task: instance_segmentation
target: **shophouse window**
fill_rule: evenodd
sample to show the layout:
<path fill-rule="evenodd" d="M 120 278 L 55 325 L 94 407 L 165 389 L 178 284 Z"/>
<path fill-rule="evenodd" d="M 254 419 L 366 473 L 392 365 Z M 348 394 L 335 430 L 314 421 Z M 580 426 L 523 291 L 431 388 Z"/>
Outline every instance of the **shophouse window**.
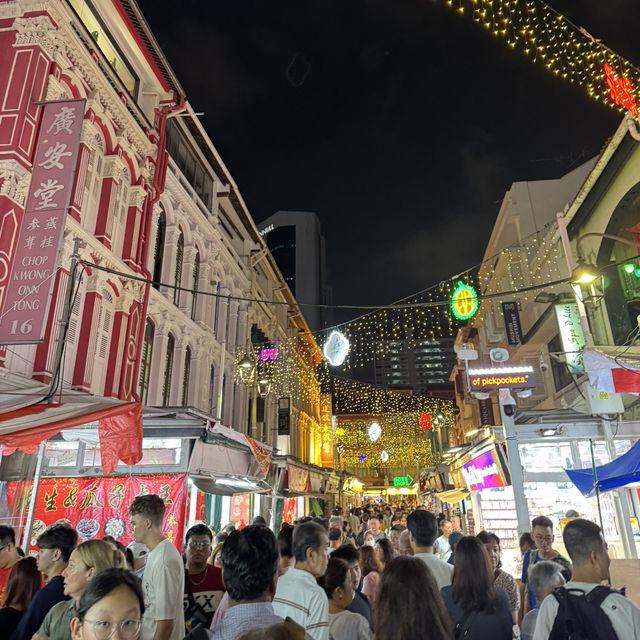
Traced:
<path fill-rule="evenodd" d="M 110 345 L 113 315 L 113 294 L 106 289 L 102 289 L 101 294 L 100 310 L 98 315 L 95 359 L 93 369 L 92 390 L 97 393 L 104 393 L 104 380 L 108 365 L 108 360 Z"/>
<path fill-rule="evenodd" d="M 123 171 L 120 176 L 116 192 L 114 208 L 114 221 L 112 233 L 112 248 L 114 253 L 118 256 L 122 257 L 127 220 L 129 191 L 128 188 L 129 177 L 127 172 Z"/>
<path fill-rule="evenodd" d="M 167 346 L 165 354 L 165 362 L 162 393 L 162 405 L 166 407 L 169 403 L 171 388 L 171 383 L 173 364 L 175 341 L 174 336 L 170 333 L 168 337 Z"/>
<path fill-rule="evenodd" d="M 104 143 L 100 135 L 96 134 L 91 145 L 89 154 L 82 208 L 82 220 L 84 228 L 91 233 L 94 233 L 97 216 L 100 195 L 102 183 L 102 176 L 104 156 L 105 150 Z"/>
<path fill-rule="evenodd" d="M 148 392 L 152 358 L 153 344 L 155 332 L 155 324 L 148 318 L 146 323 L 141 355 L 141 361 L 138 392 L 143 404 L 147 403 Z"/>
<path fill-rule="evenodd" d="M 191 316 L 192 320 L 196 320 L 196 316 L 198 301 L 198 291 L 200 272 L 200 255 L 198 250 L 196 253 L 194 259 L 192 277 L 192 301 Z"/>
<path fill-rule="evenodd" d="M 184 366 L 183 378 L 182 385 L 182 406 L 187 406 L 188 402 L 190 378 L 191 360 L 191 348 L 187 347 L 185 351 Z"/>
<path fill-rule="evenodd" d="M 182 231 L 180 230 L 177 243 L 175 268 L 174 275 L 174 283 L 173 302 L 178 307 L 180 298 L 180 293 L 179 287 L 181 286 L 184 254 L 184 236 Z"/>
<path fill-rule="evenodd" d="M 159 289 L 162 276 L 162 265 L 164 253 L 166 230 L 166 216 L 163 209 L 158 218 L 156 237 L 154 251 L 153 284 L 154 288 Z"/>

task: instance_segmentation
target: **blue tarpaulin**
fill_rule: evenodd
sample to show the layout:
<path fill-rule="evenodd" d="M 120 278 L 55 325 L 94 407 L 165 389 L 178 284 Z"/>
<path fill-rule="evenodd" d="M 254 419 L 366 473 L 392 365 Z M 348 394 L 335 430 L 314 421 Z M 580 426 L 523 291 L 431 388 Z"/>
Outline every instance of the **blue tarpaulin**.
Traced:
<path fill-rule="evenodd" d="M 594 481 L 594 472 L 592 468 L 573 470 L 565 470 L 570 479 L 583 495 L 588 496 L 593 495 L 597 487 L 600 492 L 609 490 L 635 482 L 640 482 L 640 441 L 638 441 L 628 452 L 611 462 L 595 468 L 596 473 L 597 485 Z"/>

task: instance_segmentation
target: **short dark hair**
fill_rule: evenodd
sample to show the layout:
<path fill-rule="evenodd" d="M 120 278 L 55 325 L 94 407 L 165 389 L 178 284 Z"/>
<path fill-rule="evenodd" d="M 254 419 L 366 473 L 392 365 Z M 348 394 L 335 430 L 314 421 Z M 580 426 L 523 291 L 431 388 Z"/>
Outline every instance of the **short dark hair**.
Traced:
<path fill-rule="evenodd" d="M 478 533 L 477 538 L 482 544 L 488 544 L 491 542 L 495 542 L 500 549 L 500 539 L 495 533 L 489 532 L 483 530 Z"/>
<path fill-rule="evenodd" d="M 77 533 L 73 528 L 66 524 L 62 523 L 57 523 L 48 527 L 37 539 L 36 543 L 39 548 L 59 549 L 64 562 L 68 562 L 70 555 L 76 547 L 78 538 Z"/>
<path fill-rule="evenodd" d="M 293 557 L 292 542 L 294 527 L 284 522 L 277 537 L 277 547 L 280 557 L 285 557 L 289 558 Z"/>
<path fill-rule="evenodd" d="M 256 515 L 253 519 L 252 524 L 265 526 L 268 524 L 267 523 L 264 517 L 260 515 Z"/>
<path fill-rule="evenodd" d="M 399 533 L 400 533 L 406 529 L 406 527 L 402 525 L 397 524 L 392 526 L 391 525 L 390 531 L 395 531 Z"/>
<path fill-rule="evenodd" d="M 331 541 L 340 540 L 342 537 L 342 532 L 339 528 L 331 527 L 329 531 L 329 540 Z"/>
<path fill-rule="evenodd" d="M 141 614 L 145 612 L 144 597 L 142 591 L 140 579 L 134 574 L 127 570 L 119 568 L 109 568 L 101 571 L 92 578 L 86 588 L 79 602 L 76 616 L 82 624 L 87 613 L 92 607 L 121 586 L 127 587 L 137 598 Z"/>
<path fill-rule="evenodd" d="M 309 521 L 298 525 L 294 528 L 292 544 L 293 556 L 296 561 L 302 562 L 306 560 L 306 553 L 309 548 L 317 551 L 322 544 L 322 535 L 326 536 L 329 533 L 321 525 L 313 521 Z"/>
<path fill-rule="evenodd" d="M 417 545 L 421 547 L 428 547 L 433 546 L 438 536 L 438 522 L 433 514 L 428 511 L 416 510 L 409 514 L 407 518 L 407 527 L 414 539 Z"/>
<path fill-rule="evenodd" d="M 358 563 L 360 558 L 359 550 L 351 544 L 344 544 L 339 547 L 332 552 L 331 557 L 339 558 L 345 560 L 348 564 Z"/>
<path fill-rule="evenodd" d="M 532 520 L 532 529 L 538 526 L 546 528 L 550 528 L 553 529 L 553 524 L 552 520 L 545 516 L 538 516 Z"/>
<path fill-rule="evenodd" d="M 566 525 L 563 532 L 563 539 L 566 550 L 569 555 L 571 560 L 574 565 L 583 565 L 588 562 L 591 552 L 601 550 L 603 544 L 600 527 L 594 523 L 588 520 L 579 518 L 570 521 Z"/>
<path fill-rule="evenodd" d="M 531 535 L 531 533 L 527 532 L 525 532 L 520 536 L 519 541 L 519 546 L 521 547 L 526 544 L 530 546 L 531 548 L 535 548 L 535 543 Z"/>
<path fill-rule="evenodd" d="M 189 528 L 186 533 L 185 542 L 188 543 L 191 537 L 197 535 L 206 535 L 211 543 L 213 540 L 213 536 L 211 530 L 205 524 L 198 523 Z"/>
<path fill-rule="evenodd" d="M 378 513 L 374 513 L 370 515 L 369 520 L 375 519 L 379 521 L 382 519 Z"/>
<path fill-rule="evenodd" d="M 278 568 L 279 559 L 275 537 L 272 531 L 266 527 L 259 525 L 250 525 L 240 530 L 231 532 L 222 548 L 222 565 L 223 577 L 227 592 L 234 601 L 245 601 L 255 599 L 265 592 Z"/>
<path fill-rule="evenodd" d="M 344 585 L 349 573 L 349 566 L 347 562 L 340 558 L 330 557 L 328 561 L 326 570 L 323 576 L 318 579 L 318 583 L 324 590 L 328 599 L 331 599 L 335 589 Z"/>
<path fill-rule="evenodd" d="M 143 518 L 151 520 L 156 527 L 162 527 L 165 511 L 165 505 L 163 499 L 153 493 L 141 496 L 137 496 L 131 504 L 128 511 L 130 516 L 140 514 Z"/>
<path fill-rule="evenodd" d="M 0 544 L 5 545 L 10 543 L 15 546 L 15 532 L 13 528 L 9 526 L 5 525 L 0 525 Z"/>

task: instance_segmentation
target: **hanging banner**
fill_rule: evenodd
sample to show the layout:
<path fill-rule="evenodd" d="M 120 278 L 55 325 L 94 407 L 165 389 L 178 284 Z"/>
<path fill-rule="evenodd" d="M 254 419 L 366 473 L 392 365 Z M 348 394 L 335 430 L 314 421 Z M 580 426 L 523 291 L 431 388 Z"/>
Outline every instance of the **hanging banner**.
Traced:
<path fill-rule="evenodd" d="M 585 371 L 584 367 L 583 354 L 585 343 L 585 339 L 581 324 L 577 303 L 566 303 L 564 304 L 556 304 L 555 309 L 558 326 L 562 342 L 566 363 L 571 373 L 580 373 Z"/>
<path fill-rule="evenodd" d="M 36 539 L 49 525 L 62 521 L 68 523 L 76 529 L 80 541 L 111 535 L 126 546 L 134 540 L 129 525 L 128 507 L 138 495 L 156 494 L 164 500 L 166 509 L 163 527 L 163 532 L 178 550 L 182 551 L 187 493 L 187 474 L 163 474 L 156 475 L 79 478 L 42 478 L 39 484 L 33 519 L 30 549 L 37 550 Z M 19 482 L 7 482 L 7 501 L 11 512 L 16 500 L 29 504 L 32 489 L 28 487 L 20 495 L 16 495 Z"/>
<path fill-rule="evenodd" d="M 260 468 L 262 474 L 265 478 L 268 476 L 271 460 L 271 451 L 265 446 L 248 436 L 246 436 L 248 442 L 252 452 Z"/>
<path fill-rule="evenodd" d="M 516 345 L 522 342 L 522 332 L 517 302 L 502 302 L 502 310 L 507 340 L 509 345 Z"/>
<path fill-rule="evenodd" d="M 284 501 L 282 516 L 282 522 L 286 522 L 292 526 L 298 518 L 298 502 L 297 498 L 285 498 Z"/>
<path fill-rule="evenodd" d="M 241 529 L 245 527 L 250 521 L 250 494 L 239 494 L 231 496 L 230 521 L 236 524 L 236 528 Z"/>
<path fill-rule="evenodd" d="M 301 493 L 309 493 L 311 488 L 308 470 L 292 465 L 287 465 L 288 477 L 288 488 L 290 492 Z"/>
<path fill-rule="evenodd" d="M 0 344 L 26 344 L 42 342 L 56 271 L 59 247 L 62 239 L 74 176 L 85 105 L 84 99 L 46 103 L 43 107 L 40 130 L 36 143 L 31 182 L 13 259 L 11 271 L 0 312 Z"/>

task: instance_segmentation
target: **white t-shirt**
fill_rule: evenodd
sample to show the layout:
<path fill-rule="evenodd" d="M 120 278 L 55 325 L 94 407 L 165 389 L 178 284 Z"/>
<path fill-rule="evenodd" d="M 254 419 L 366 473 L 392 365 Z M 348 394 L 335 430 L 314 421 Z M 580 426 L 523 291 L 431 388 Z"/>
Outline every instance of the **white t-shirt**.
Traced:
<path fill-rule="evenodd" d="M 448 537 L 442 535 L 436 539 L 434 547 L 434 551 L 437 556 L 443 561 L 447 561 L 451 555 L 451 551 L 452 552 Z"/>
<path fill-rule="evenodd" d="M 345 610 L 335 614 L 329 614 L 329 632 L 331 640 L 372 640 L 372 634 L 369 624 L 365 618 L 359 614 Z"/>
<path fill-rule="evenodd" d="M 620 594 L 612 593 L 602 602 L 601 607 L 610 620 L 619 640 L 640 640 L 640 610 L 629 600 Z M 540 607 L 537 618 L 533 640 L 548 640 L 552 628 L 558 611 L 558 603 L 553 593 L 545 598 Z M 588 594 L 597 584 L 569 581 L 564 587 L 568 589 L 578 589 Z"/>
<path fill-rule="evenodd" d="M 148 555 L 142 583 L 145 605 L 145 610 L 141 632 L 140 640 L 153 640 L 158 620 L 173 620 L 174 624 L 170 640 L 183 640 L 185 632 L 183 605 L 185 571 L 181 556 L 175 547 L 165 538 Z"/>
<path fill-rule="evenodd" d="M 427 565 L 435 579 L 439 590 L 452 584 L 452 578 L 454 566 L 440 559 L 432 553 L 418 553 L 413 556 L 420 559 Z"/>

